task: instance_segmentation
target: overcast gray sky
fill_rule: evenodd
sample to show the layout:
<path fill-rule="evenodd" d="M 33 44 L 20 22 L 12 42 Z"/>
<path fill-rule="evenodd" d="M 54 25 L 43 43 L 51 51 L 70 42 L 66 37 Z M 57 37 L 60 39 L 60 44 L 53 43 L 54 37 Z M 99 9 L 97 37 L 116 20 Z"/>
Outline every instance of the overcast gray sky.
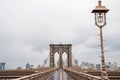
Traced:
<path fill-rule="evenodd" d="M 9 68 L 15 68 L 19 66 L 25 67 L 23 66 L 28 62 L 36 66 L 39 64 L 43 64 L 43 60 L 46 59 L 49 53 L 49 44 L 57 44 L 61 43 L 66 44 L 71 43 L 72 45 L 72 52 L 75 58 L 79 60 L 79 65 L 82 61 L 86 61 L 96 63 L 100 63 L 101 58 L 99 57 L 100 55 L 100 47 L 98 47 L 99 43 L 99 36 L 96 35 L 99 34 L 99 28 L 94 25 L 94 14 L 91 14 L 91 12 L 95 7 L 97 4 L 97 0 L 0 0 L 0 62 L 6 62 L 6 63 Z M 120 35 L 119 37 L 120 31 L 120 26 L 119 28 L 120 22 L 120 9 L 119 11 L 120 4 L 120 0 L 102 0 L 104 5 L 111 10 L 107 13 L 107 25 L 103 28 L 104 38 L 105 41 L 104 44 L 106 52 L 105 51 L 106 62 L 110 61 L 113 62 L 117 62 L 120 66 Z"/>

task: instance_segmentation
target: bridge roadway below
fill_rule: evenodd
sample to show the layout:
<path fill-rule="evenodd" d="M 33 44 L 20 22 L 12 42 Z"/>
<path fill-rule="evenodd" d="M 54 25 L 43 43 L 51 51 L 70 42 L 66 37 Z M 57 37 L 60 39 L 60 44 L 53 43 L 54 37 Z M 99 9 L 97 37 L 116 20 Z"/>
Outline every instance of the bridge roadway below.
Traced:
<path fill-rule="evenodd" d="M 66 72 L 62 69 L 59 69 L 55 71 L 55 73 L 50 76 L 47 80 L 77 80 L 71 76 Z"/>

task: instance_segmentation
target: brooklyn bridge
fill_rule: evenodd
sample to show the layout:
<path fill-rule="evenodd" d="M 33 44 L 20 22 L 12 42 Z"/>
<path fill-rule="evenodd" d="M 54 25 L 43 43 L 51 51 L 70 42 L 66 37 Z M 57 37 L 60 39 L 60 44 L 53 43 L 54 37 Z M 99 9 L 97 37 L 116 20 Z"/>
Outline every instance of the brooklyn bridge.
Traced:
<path fill-rule="evenodd" d="M 72 44 L 50 44 L 49 46 L 50 48 L 47 59 L 44 62 L 42 66 L 37 68 L 21 69 L 7 70 L 0 70 L 0 80 L 120 80 L 120 70 L 117 71 L 107 70 L 106 67 L 104 55 L 103 37 L 102 33 L 102 29 L 106 24 L 106 13 L 110 10 L 103 6 L 101 0 L 98 0 L 98 6 L 94 7 L 96 8 L 91 12 L 95 14 L 95 24 L 100 30 L 100 38 L 101 56 L 101 68 L 100 70 L 94 69 L 81 68 L 81 67 L 75 65 L 79 62 L 75 59 L 73 52 L 72 51 Z M 67 56 L 67 60 L 65 61 L 62 59 L 64 58 L 63 55 L 65 52 Z M 58 59 L 56 62 L 55 55 L 56 54 L 58 54 Z M 3 66 L 1 67 L 4 69 L 4 67 L 5 63 L 2 63 Z M 45 66 L 48 62 L 49 64 L 49 66 Z M 46 57 L 45 55 L 44 57 Z"/>
<path fill-rule="evenodd" d="M 72 65 L 75 64 L 75 61 L 72 60 L 72 44 L 50 44 L 50 51 L 49 56 L 50 60 L 49 63 L 49 67 L 44 67 L 44 66 L 47 62 L 45 61 L 43 66 L 39 68 L 24 69 L 8 70 L 1 70 L 0 73 L 0 80 L 101 80 L 101 72 L 100 70 L 88 69 L 83 69 L 79 67 L 75 66 Z M 120 80 L 120 71 L 106 71 L 108 72 L 108 76 L 110 80 Z M 64 66 L 63 57 L 62 58 L 63 53 L 66 53 L 67 55 L 67 66 Z M 55 60 L 54 56 L 57 52 L 59 55 L 58 63 L 56 67 L 55 65 Z"/>

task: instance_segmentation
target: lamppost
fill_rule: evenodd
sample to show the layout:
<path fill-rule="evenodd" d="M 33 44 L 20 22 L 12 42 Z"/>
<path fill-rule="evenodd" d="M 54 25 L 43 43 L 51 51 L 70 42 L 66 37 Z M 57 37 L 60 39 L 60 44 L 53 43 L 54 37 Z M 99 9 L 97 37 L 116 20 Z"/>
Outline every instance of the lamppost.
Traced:
<path fill-rule="evenodd" d="M 101 50 L 101 80 L 109 80 L 108 75 L 106 69 L 105 61 L 104 54 L 103 40 L 102 32 L 102 28 L 106 25 L 106 13 L 110 10 L 108 9 L 104 6 L 102 6 L 102 4 L 101 0 L 98 1 L 98 7 L 97 5 L 95 9 L 93 9 L 92 13 L 96 14 L 95 15 L 95 25 L 99 27 L 100 29 L 100 36 Z"/>

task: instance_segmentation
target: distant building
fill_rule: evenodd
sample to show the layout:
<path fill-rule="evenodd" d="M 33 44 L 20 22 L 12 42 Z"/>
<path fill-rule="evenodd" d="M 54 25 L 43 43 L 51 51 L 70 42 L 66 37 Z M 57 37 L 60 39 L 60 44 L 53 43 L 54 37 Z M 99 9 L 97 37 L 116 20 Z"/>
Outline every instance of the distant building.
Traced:
<path fill-rule="evenodd" d="M 118 66 L 117 62 L 112 63 L 110 62 L 106 62 L 106 68 L 107 70 L 111 70 L 114 71 L 119 69 Z"/>
<path fill-rule="evenodd" d="M 31 67 L 31 66 L 28 62 L 26 65 L 26 69 L 30 69 Z"/>
<path fill-rule="evenodd" d="M 38 65 L 38 69 L 39 68 L 42 66 Z"/>
<path fill-rule="evenodd" d="M 78 67 L 78 60 L 74 60 L 74 66 L 77 67 Z"/>
<path fill-rule="evenodd" d="M 0 65 L 0 70 L 5 70 L 5 62 L 1 62 Z"/>
<path fill-rule="evenodd" d="M 95 65 L 93 63 L 89 63 L 89 69 L 95 69 Z"/>
<path fill-rule="evenodd" d="M 17 71 L 18 70 L 22 69 L 22 67 L 17 67 Z"/>
<path fill-rule="evenodd" d="M 2 69 L 1 62 L 0 64 L 0 71 Z"/>
<path fill-rule="evenodd" d="M 96 64 L 96 65 L 92 63 L 86 62 L 83 61 L 80 66 L 81 68 L 90 69 L 94 69 L 101 70 L 101 64 Z M 106 62 L 106 69 L 108 70 L 115 71 L 120 70 L 120 66 L 119 68 L 117 62 L 112 63 L 110 62 Z"/>
<path fill-rule="evenodd" d="M 33 68 L 35 66 L 31 64 L 30 67 L 31 68 Z"/>
<path fill-rule="evenodd" d="M 111 66 L 111 62 L 106 62 L 106 69 L 108 69 L 109 70 Z"/>
<path fill-rule="evenodd" d="M 118 64 L 116 62 L 112 64 L 111 63 L 110 70 L 115 71 L 119 69 L 118 66 Z"/>
<path fill-rule="evenodd" d="M 96 64 L 96 69 L 99 70 L 101 69 L 101 65 L 100 64 Z"/>
<path fill-rule="evenodd" d="M 84 60 L 81 64 L 81 68 L 92 69 L 96 68 L 95 67 L 93 63 L 84 62 Z"/>
<path fill-rule="evenodd" d="M 81 64 L 82 69 L 84 67 L 86 63 L 83 61 Z"/>

